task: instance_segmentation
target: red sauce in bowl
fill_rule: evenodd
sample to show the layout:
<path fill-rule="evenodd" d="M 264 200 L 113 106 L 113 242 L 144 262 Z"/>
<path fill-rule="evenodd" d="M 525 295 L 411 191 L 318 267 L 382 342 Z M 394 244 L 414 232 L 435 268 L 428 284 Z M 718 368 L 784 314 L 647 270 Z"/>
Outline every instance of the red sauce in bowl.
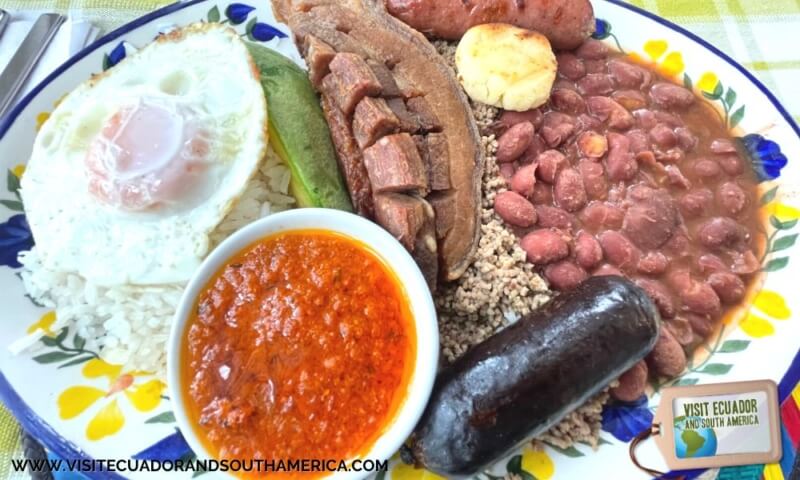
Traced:
<path fill-rule="evenodd" d="M 416 342 L 414 324 L 405 292 L 394 272 L 366 246 L 346 236 L 322 230 L 296 230 L 271 236 L 252 244 L 231 258 L 202 289 L 188 324 L 186 340 L 182 347 L 182 380 L 188 416 L 208 451 L 217 458 L 278 460 L 301 459 L 349 459 L 366 453 L 397 414 L 406 394 L 415 362 Z M 269 474 L 286 478 L 292 474 Z"/>

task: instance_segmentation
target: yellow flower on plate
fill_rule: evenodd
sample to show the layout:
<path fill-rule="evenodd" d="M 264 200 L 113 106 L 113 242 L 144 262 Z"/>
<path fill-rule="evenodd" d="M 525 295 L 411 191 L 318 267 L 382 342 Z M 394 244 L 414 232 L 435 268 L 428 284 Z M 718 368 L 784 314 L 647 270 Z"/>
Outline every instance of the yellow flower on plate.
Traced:
<path fill-rule="evenodd" d="M 655 62 L 659 60 L 666 52 L 668 48 L 668 43 L 664 40 L 651 40 L 644 43 L 643 49 L 651 59 Z"/>
<path fill-rule="evenodd" d="M 22 175 L 24 174 L 25 168 L 26 168 L 24 164 L 16 164 L 11 170 L 14 175 L 18 178 L 21 179 Z"/>
<path fill-rule="evenodd" d="M 391 471 L 391 480 L 444 480 L 444 478 L 434 473 L 424 469 L 419 469 L 401 462 L 393 467 Z"/>
<path fill-rule="evenodd" d="M 122 412 L 120 409 L 116 399 L 101 409 L 90 421 L 86 430 L 86 435 L 89 440 L 95 441 L 114 434 L 121 430 L 124 425 L 125 420 Z"/>
<path fill-rule="evenodd" d="M 759 338 L 773 335 L 775 331 L 771 323 L 765 319 L 751 312 L 750 312 L 739 325 L 746 334 L 755 338 Z"/>
<path fill-rule="evenodd" d="M 767 213 L 773 215 L 783 222 L 786 222 L 792 220 L 800 219 L 800 209 L 795 207 L 778 202 L 772 202 L 766 206 Z"/>
<path fill-rule="evenodd" d="M 149 373 L 137 371 L 123 372 L 122 366 L 108 363 L 100 359 L 91 359 L 83 366 L 82 373 L 85 378 L 92 379 L 106 377 L 109 387 L 105 389 L 83 385 L 69 387 L 60 394 L 57 400 L 60 418 L 67 420 L 77 417 L 102 398 L 111 398 L 121 391 L 134 408 L 142 413 L 156 409 L 162 400 L 161 396 L 166 386 L 160 380 L 152 379 L 140 384 L 135 383 L 137 377 L 150 375 Z M 98 411 L 90 420 L 86 430 L 86 435 L 89 440 L 95 441 L 113 435 L 123 428 L 125 421 L 123 412 L 118 403 L 119 397 L 115 397 Z"/>
<path fill-rule="evenodd" d="M 643 49 L 652 62 L 656 63 L 660 71 L 667 76 L 676 76 L 685 70 L 685 66 L 681 52 L 674 51 L 668 52 L 669 46 L 667 41 L 663 40 L 649 40 L 644 44 Z"/>
<path fill-rule="evenodd" d="M 787 305 L 785 300 L 781 295 L 776 292 L 768 290 L 764 290 L 759 293 L 754 300 L 753 305 L 759 309 L 762 312 L 777 320 L 785 320 L 790 318 L 791 312 Z"/>
<path fill-rule="evenodd" d="M 527 446 L 522 453 L 521 469 L 531 474 L 538 480 L 547 480 L 553 477 L 555 468 L 554 464 L 546 452 L 542 450 L 537 450 Z"/>
<path fill-rule="evenodd" d="M 702 91 L 711 94 L 713 94 L 719 82 L 717 75 L 712 72 L 705 72 L 700 78 L 697 83 L 697 87 Z"/>
<path fill-rule="evenodd" d="M 56 315 L 54 311 L 50 311 L 42 315 L 38 321 L 33 324 L 29 326 L 26 332 L 30 334 L 40 329 L 44 332 L 44 334 L 50 337 L 55 337 L 56 333 L 51 330 L 51 326 L 52 326 L 56 319 Z"/>

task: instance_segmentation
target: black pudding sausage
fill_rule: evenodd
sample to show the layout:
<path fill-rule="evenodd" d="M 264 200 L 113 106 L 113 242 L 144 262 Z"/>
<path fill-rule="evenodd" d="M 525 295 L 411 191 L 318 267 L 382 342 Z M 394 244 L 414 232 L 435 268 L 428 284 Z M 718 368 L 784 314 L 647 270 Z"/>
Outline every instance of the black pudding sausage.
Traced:
<path fill-rule="evenodd" d="M 599 276 L 590 278 L 571 291 L 561 294 L 549 303 L 474 347 L 438 374 L 430 401 L 418 425 L 401 453 L 404 460 L 446 476 L 461 476 L 474 474 L 506 454 L 526 440 L 545 431 L 599 392 L 649 353 L 657 340 L 660 324 L 658 309 L 644 291 L 626 279 L 613 276 Z"/>

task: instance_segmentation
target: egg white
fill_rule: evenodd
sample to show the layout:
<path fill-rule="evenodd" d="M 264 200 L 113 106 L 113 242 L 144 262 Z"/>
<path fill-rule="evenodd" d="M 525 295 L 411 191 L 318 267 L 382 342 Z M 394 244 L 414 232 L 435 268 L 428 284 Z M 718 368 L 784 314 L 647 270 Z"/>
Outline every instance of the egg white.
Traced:
<path fill-rule="evenodd" d="M 21 182 L 21 191 L 27 217 L 44 267 L 57 271 L 76 272 L 97 285 L 141 284 L 163 284 L 187 281 L 209 250 L 209 235 L 222 220 L 244 190 L 264 156 L 267 142 L 267 105 L 257 72 L 245 45 L 234 30 L 218 24 L 203 23 L 189 26 L 164 35 L 112 68 L 81 85 L 62 100 L 42 127 L 36 139 L 31 157 Z M 108 118 L 121 108 L 143 99 L 188 113 L 190 120 L 208 132 L 209 147 L 206 194 L 186 201 L 184 205 L 174 205 L 138 212 L 126 211 L 100 201 L 89 193 L 87 173 L 84 164 L 88 149 Z"/>

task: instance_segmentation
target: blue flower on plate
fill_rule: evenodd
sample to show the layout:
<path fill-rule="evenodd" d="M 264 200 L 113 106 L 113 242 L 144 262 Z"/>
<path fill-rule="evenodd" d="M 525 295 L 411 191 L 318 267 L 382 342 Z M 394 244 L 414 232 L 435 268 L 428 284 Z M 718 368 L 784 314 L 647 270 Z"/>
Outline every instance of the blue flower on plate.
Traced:
<path fill-rule="evenodd" d="M 138 460 L 156 460 L 161 461 L 181 459 L 193 454 L 192 450 L 178 429 L 174 433 L 160 440 L 154 444 L 138 453 L 135 454 L 131 457 Z"/>
<path fill-rule="evenodd" d="M 4 265 L 13 268 L 19 268 L 22 266 L 18 260 L 18 253 L 29 250 L 33 247 L 34 243 L 33 237 L 27 221 L 24 214 L 16 214 L 11 217 L 5 222 L 0 224 L 0 265 Z"/>
<path fill-rule="evenodd" d="M 259 22 L 254 24 L 251 31 L 249 32 L 252 38 L 258 41 L 265 42 L 271 40 L 276 37 L 279 38 L 287 38 L 287 34 L 268 24 Z"/>
<path fill-rule="evenodd" d="M 120 42 L 109 54 L 104 55 L 103 64 L 103 70 L 107 70 L 117 64 L 121 61 L 126 57 L 126 50 L 124 42 Z"/>
<path fill-rule="evenodd" d="M 592 38 L 599 40 L 605 39 L 609 37 L 611 33 L 611 25 L 605 20 L 598 18 L 595 21 L 595 31 L 592 35 Z"/>
<path fill-rule="evenodd" d="M 649 428 L 652 424 L 654 415 L 648 407 L 648 399 L 646 395 L 642 395 L 640 398 L 633 402 L 629 403 L 616 402 L 607 404 L 602 411 L 602 428 L 613 435 L 617 439 L 624 442 L 628 442 L 641 432 Z"/>
<path fill-rule="evenodd" d="M 783 168 L 787 165 L 788 161 L 787 157 L 781 151 L 780 147 L 776 142 L 769 140 L 758 134 L 748 134 L 740 139 L 761 181 L 766 181 L 773 180 L 779 177 Z"/>
<path fill-rule="evenodd" d="M 225 15 L 232 24 L 237 25 L 242 23 L 246 21 L 249 14 L 256 8 L 254 7 L 240 3 L 231 3 L 225 10 Z"/>

